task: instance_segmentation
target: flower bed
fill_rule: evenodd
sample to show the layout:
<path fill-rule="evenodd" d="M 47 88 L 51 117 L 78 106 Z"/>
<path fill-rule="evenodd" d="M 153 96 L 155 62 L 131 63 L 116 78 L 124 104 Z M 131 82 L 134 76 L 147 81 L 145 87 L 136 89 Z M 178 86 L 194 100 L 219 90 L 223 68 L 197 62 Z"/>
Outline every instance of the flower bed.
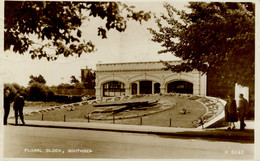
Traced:
<path fill-rule="evenodd" d="M 199 98 L 199 96 L 197 100 L 196 98 L 196 101 L 202 103 L 206 109 L 206 113 L 201 117 L 200 117 L 193 121 L 194 127 L 198 127 L 206 123 L 207 123 L 212 120 L 217 116 L 222 113 L 224 109 L 224 105 L 217 99 L 213 97 L 203 97 Z"/>
<path fill-rule="evenodd" d="M 65 116 L 66 114 L 66 121 L 78 121 L 82 122 L 90 120 L 91 121 L 107 123 L 112 123 L 113 115 L 117 124 L 131 124 L 133 125 L 140 124 L 140 120 L 142 117 L 142 124 L 146 125 L 155 126 L 169 126 L 169 122 L 171 122 L 171 126 L 174 127 L 192 128 L 194 120 L 204 115 L 206 111 L 203 105 L 195 100 L 201 98 L 196 96 L 170 93 L 166 95 L 159 94 L 153 95 L 145 95 L 127 96 L 121 97 L 116 102 L 114 98 L 105 98 L 98 100 L 92 100 L 58 106 L 55 106 L 36 111 L 26 116 L 25 119 L 34 120 L 59 121 L 64 121 Z M 95 117 L 88 117 L 88 113 L 90 113 L 96 110 L 101 107 L 94 107 L 93 105 L 97 103 L 111 103 L 139 101 L 147 101 L 152 102 L 156 100 L 158 100 L 158 104 L 154 106 L 147 108 L 146 107 L 140 108 L 132 108 L 135 110 L 130 110 L 122 112 L 108 116 L 105 113 L 99 116 L 98 117 L 98 110 Z M 180 112 L 184 107 L 189 111 L 185 114 L 181 114 Z"/>

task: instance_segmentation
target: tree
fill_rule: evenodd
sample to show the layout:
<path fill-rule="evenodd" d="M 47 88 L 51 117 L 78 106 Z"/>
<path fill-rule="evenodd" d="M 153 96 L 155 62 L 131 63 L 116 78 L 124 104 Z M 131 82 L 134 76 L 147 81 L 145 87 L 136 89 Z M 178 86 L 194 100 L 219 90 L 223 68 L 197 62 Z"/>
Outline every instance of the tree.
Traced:
<path fill-rule="evenodd" d="M 75 87 L 73 85 L 66 83 L 62 83 L 58 85 L 57 88 L 60 89 L 72 89 Z"/>
<path fill-rule="evenodd" d="M 79 81 L 73 74 L 71 77 L 71 82 L 70 80 L 71 84 L 75 84 L 79 83 Z"/>
<path fill-rule="evenodd" d="M 9 96 L 11 101 L 13 101 L 15 97 L 17 94 L 17 89 L 13 86 L 15 85 L 11 84 L 7 83 L 9 84 L 4 84 L 4 91 L 7 90 L 11 91 L 10 92 L 10 95 Z"/>
<path fill-rule="evenodd" d="M 7 88 L 10 92 L 10 97 L 12 102 L 13 101 L 17 93 L 18 90 L 22 96 L 23 95 L 26 99 L 27 93 L 27 89 L 25 87 L 18 85 L 20 84 L 15 83 L 9 84 L 10 83 L 5 83 L 4 86 L 5 91 Z"/>
<path fill-rule="evenodd" d="M 44 101 L 44 102 L 48 100 L 48 94 L 50 91 L 48 87 L 41 83 L 37 82 L 33 82 L 33 84 L 32 82 L 28 88 L 28 100 L 33 101 Z"/>
<path fill-rule="evenodd" d="M 36 83 L 36 82 L 42 84 L 46 84 L 46 81 L 42 75 L 40 74 L 38 77 L 36 76 L 31 75 L 30 78 L 29 84 Z"/>
<path fill-rule="evenodd" d="M 164 5 L 168 13 L 167 15 L 164 14 L 156 20 L 159 30 L 153 29 L 149 29 L 153 36 L 153 41 L 160 43 L 164 50 L 159 51 L 159 53 L 165 53 L 170 52 L 183 60 L 183 63 L 176 65 L 172 65 L 166 62 L 165 61 L 166 69 L 176 72 L 188 72 L 195 69 L 200 71 L 204 74 L 210 72 L 223 81 L 226 81 L 230 84 L 237 83 L 244 86 L 248 86 L 253 90 L 254 90 L 255 46 L 255 7 L 254 3 L 232 3 L 228 2 L 224 3 L 216 2 L 212 3 L 200 2 L 190 2 L 188 6 L 190 12 L 177 10 L 172 6 L 168 4 Z"/>
<path fill-rule="evenodd" d="M 96 76 L 95 73 L 90 70 L 83 79 L 84 80 L 83 83 L 85 87 L 85 88 L 90 89 L 94 89 L 95 87 L 95 80 Z"/>
<path fill-rule="evenodd" d="M 91 17 L 100 18 L 105 22 L 105 25 L 98 28 L 97 34 L 103 38 L 107 37 L 106 32 L 111 29 L 114 29 L 120 32 L 124 32 L 127 26 L 127 21 L 132 20 L 141 22 L 143 20 L 147 21 L 150 17 L 150 13 L 142 11 L 134 11 L 134 7 L 118 2 L 71 2 L 31 1 L 5 1 L 5 13 L 4 36 L 4 50 L 11 50 L 23 54 L 28 51 L 31 55 L 31 59 L 44 57 L 48 60 L 56 60 L 58 55 L 63 55 L 67 57 L 75 54 L 79 56 L 83 53 L 88 53 L 94 51 L 94 44 L 90 41 L 87 42 L 81 38 L 82 34 L 80 27 L 84 21 L 89 21 Z M 55 54 L 51 54 L 47 51 L 51 48 L 55 49 Z M 33 41 L 33 37 L 37 37 L 40 43 Z"/>

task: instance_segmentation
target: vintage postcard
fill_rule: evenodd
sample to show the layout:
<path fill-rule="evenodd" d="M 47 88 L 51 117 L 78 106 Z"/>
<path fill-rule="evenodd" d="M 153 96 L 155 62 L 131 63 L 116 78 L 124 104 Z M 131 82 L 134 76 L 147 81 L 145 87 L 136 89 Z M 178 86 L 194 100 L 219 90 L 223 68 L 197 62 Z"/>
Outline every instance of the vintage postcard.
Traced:
<path fill-rule="evenodd" d="M 259 120 L 257 105 L 257 61 L 259 57 L 258 33 L 259 1 L 160 1 L 51 1 L 1 1 L 1 52 L 0 56 L 1 110 L 1 131 L 0 156 L 2 161 L 27 160 L 56 160 L 129 159 L 212 160 L 259 160 L 260 156 L 257 152 Z"/>

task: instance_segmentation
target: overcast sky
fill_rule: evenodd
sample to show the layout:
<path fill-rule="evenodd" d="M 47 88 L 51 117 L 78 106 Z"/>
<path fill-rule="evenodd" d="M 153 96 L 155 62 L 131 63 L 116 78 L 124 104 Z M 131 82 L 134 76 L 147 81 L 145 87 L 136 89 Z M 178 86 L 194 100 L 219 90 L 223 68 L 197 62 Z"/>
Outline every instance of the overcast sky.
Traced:
<path fill-rule="evenodd" d="M 7 51 L 3 54 L 0 55 L 1 61 L 1 68 L 3 76 L 2 78 L 4 83 L 17 83 L 24 86 L 28 85 L 30 75 L 38 76 L 40 74 L 44 77 L 47 82 L 47 85 L 57 85 L 61 83 L 69 83 L 71 75 L 75 75 L 80 80 L 80 69 L 84 69 L 87 65 L 90 68 L 95 69 L 96 63 L 109 63 L 147 61 L 174 60 L 178 59 L 171 54 L 163 54 L 159 55 L 157 52 L 161 49 L 160 45 L 151 41 L 152 36 L 147 29 L 149 27 L 154 28 L 156 25 L 153 19 L 147 22 L 140 23 L 136 22 L 129 22 L 126 31 L 122 33 L 115 31 L 109 31 L 108 35 L 108 39 L 102 39 L 97 36 L 97 27 L 103 22 L 96 19 L 87 24 L 83 24 L 83 35 L 88 36 L 87 40 L 91 40 L 96 46 L 97 50 L 93 53 L 83 54 L 80 58 L 76 57 L 68 57 L 70 58 L 59 57 L 57 61 L 48 61 L 44 59 L 40 60 L 36 59 L 32 60 L 29 54 L 21 55 Z M 130 5 L 135 5 L 137 9 L 141 9 L 146 11 L 150 10 L 157 13 L 165 12 L 162 3 L 156 2 L 135 2 Z M 184 3 L 174 3 L 175 7 L 183 9 Z"/>

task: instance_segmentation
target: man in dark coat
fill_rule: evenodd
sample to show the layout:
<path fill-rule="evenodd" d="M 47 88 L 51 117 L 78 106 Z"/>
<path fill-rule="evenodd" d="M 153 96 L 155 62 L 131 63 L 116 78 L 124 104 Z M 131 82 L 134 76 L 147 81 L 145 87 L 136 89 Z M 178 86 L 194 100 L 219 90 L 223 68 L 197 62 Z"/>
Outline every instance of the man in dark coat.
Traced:
<path fill-rule="evenodd" d="M 7 121 L 10 110 L 10 101 L 11 103 L 10 98 L 10 92 L 7 88 L 4 92 L 4 125 L 7 125 Z"/>
<path fill-rule="evenodd" d="M 20 117 L 20 118 L 23 124 L 25 124 L 23 114 L 24 100 L 23 96 L 21 96 L 19 91 L 18 90 L 17 96 L 15 98 L 13 107 L 15 112 L 15 123 L 17 126 L 18 122 L 18 112 Z"/>
<path fill-rule="evenodd" d="M 235 129 L 235 124 L 233 123 L 238 121 L 237 114 L 237 109 L 236 102 L 233 98 L 231 94 L 230 94 L 226 97 L 228 97 L 228 100 L 225 106 L 225 121 L 228 122 L 228 129 Z"/>
<path fill-rule="evenodd" d="M 240 126 L 240 130 L 244 130 L 244 129 L 246 125 L 244 121 L 245 118 L 248 112 L 248 102 L 243 96 L 243 94 L 240 94 L 239 97 L 239 105 L 238 110 L 239 114 Z"/>

